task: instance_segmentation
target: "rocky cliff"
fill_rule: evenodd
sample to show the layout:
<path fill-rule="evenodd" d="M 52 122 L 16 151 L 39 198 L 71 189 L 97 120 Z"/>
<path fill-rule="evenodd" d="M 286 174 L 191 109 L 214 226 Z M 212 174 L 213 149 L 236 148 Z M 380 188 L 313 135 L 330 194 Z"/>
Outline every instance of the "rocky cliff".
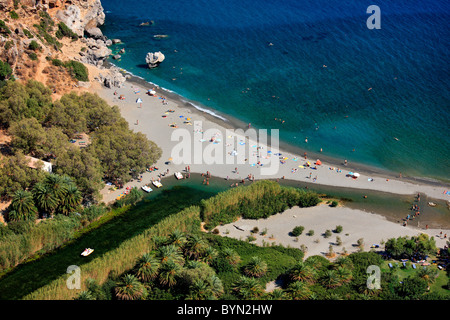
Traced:
<path fill-rule="evenodd" d="M 105 15 L 100 0 L 0 0 L 0 60 L 7 63 L 11 66 L 13 76 L 20 81 L 22 80 L 35 79 L 44 83 L 53 88 L 54 92 L 63 93 L 76 88 L 90 86 L 86 83 L 82 84 L 72 78 L 67 68 L 62 67 L 60 62 L 64 62 L 72 60 L 83 63 L 89 71 L 89 81 L 98 81 L 111 86 L 124 84 L 125 78 L 115 69 L 103 69 L 104 62 L 112 53 L 108 47 L 112 42 L 104 37 L 99 27 L 105 22 Z"/>

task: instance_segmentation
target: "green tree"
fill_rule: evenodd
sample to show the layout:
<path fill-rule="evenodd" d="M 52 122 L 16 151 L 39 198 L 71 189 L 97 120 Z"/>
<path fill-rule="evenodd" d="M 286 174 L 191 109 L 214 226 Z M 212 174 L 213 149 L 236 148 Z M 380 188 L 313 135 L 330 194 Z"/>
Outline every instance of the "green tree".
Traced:
<path fill-rule="evenodd" d="M 121 281 L 117 283 L 117 285 L 114 290 L 116 297 L 120 300 L 139 300 L 145 296 L 146 290 L 142 283 L 141 284 L 133 274 L 127 274 L 122 277 Z"/>
<path fill-rule="evenodd" d="M 257 279 L 244 276 L 242 276 L 234 282 L 232 286 L 232 289 L 235 295 L 236 294 L 238 298 L 246 300 L 254 299 L 258 299 L 264 292 L 263 288 Z"/>
<path fill-rule="evenodd" d="M 172 260 L 170 260 L 166 262 L 161 264 L 159 272 L 159 280 L 162 285 L 172 287 L 177 283 L 177 277 L 180 272 L 181 272 L 182 268 L 180 264 Z"/>
<path fill-rule="evenodd" d="M 308 264 L 302 261 L 298 261 L 295 265 L 289 272 L 289 278 L 293 280 L 294 281 L 299 281 L 304 282 L 310 284 L 314 283 L 316 279 L 316 273 L 314 269 Z"/>
<path fill-rule="evenodd" d="M 10 66 L 7 62 L 4 62 L 0 60 L 0 80 L 2 80 L 9 79 L 12 74 L 12 70 Z"/>
<path fill-rule="evenodd" d="M 138 260 L 135 267 L 135 273 L 136 275 L 141 281 L 148 282 L 155 279 L 157 277 L 160 264 L 153 254 L 146 253 L 141 257 Z"/>
<path fill-rule="evenodd" d="M 305 282 L 297 281 L 296 281 L 289 284 L 286 290 L 287 294 L 294 300 L 308 300 L 311 296 L 312 292 L 311 290 Z"/>
<path fill-rule="evenodd" d="M 68 215 L 72 212 L 79 208 L 80 205 L 82 200 L 82 196 L 81 193 L 75 185 L 69 184 L 71 185 L 68 185 L 64 195 L 60 200 L 59 206 L 58 207 L 58 211 L 64 215 Z"/>
<path fill-rule="evenodd" d="M 207 243 L 199 236 L 195 234 L 189 236 L 188 240 L 185 245 L 184 249 L 186 254 L 189 258 L 198 259 L 200 258 L 207 246 Z"/>
<path fill-rule="evenodd" d="M 10 210 L 8 214 L 9 221 L 21 221 L 34 220 L 36 217 L 38 212 L 33 200 L 33 196 L 31 192 L 22 190 L 20 190 L 15 192 L 10 205 Z"/>
<path fill-rule="evenodd" d="M 260 278 L 268 272 L 268 267 L 267 263 L 257 256 L 253 256 L 250 260 L 248 264 L 244 267 L 244 274 L 247 276 Z"/>
<path fill-rule="evenodd" d="M 156 257 L 159 261 L 162 264 L 166 263 L 170 261 L 174 262 L 178 264 L 183 265 L 184 263 L 184 258 L 181 250 L 178 246 L 174 245 L 166 245 L 158 248 L 156 252 Z"/>
<path fill-rule="evenodd" d="M 34 201 L 36 205 L 42 213 L 43 212 L 48 213 L 53 215 L 54 212 L 59 203 L 59 199 L 55 195 L 50 187 L 43 183 L 36 183 L 32 190 Z"/>

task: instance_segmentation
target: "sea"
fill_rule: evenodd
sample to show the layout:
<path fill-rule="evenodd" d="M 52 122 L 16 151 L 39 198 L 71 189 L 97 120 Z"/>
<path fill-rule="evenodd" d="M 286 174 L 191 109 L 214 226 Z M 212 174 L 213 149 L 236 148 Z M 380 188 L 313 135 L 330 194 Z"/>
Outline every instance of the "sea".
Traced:
<path fill-rule="evenodd" d="M 122 43 L 111 47 L 114 53 L 126 48 L 120 60 L 109 61 L 136 76 L 178 95 L 196 107 L 221 119 L 236 118 L 258 129 L 279 129 L 281 142 L 302 150 L 349 163 L 356 163 L 410 177 L 450 182 L 450 70 L 449 66 L 450 56 L 450 2 L 446 0 L 256 0 L 147 0 L 132 2 L 117 0 L 102 0 L 107 20 L 101 29 L 109 39 L 120 38 Z M 149 69 L 145 62 L 146 53 L 159 51 L 165 55 L 165 59 L 156 69 Z M 378 23 L 376 28 L 368 28 L 372 22 Z M 369 10 L 373 4 L 378 10 Z"/>

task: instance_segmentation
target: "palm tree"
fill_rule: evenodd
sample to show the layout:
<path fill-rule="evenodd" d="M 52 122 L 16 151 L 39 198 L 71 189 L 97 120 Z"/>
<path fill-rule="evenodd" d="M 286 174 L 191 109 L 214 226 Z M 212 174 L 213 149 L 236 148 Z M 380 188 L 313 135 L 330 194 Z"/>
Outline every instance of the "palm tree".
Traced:
<path fill-rule="evenodd" d="M 51 174 L 46 177 L 44 182 L 52 191 L 54 196 L 58 199 L 62 199 L 64 196 L 66 192 L 67 188 L 67 179 L 55 174 Z"/>
<path fill-rule="evenodd" d="M 164 245 L 166 246 L 159 247 L 156 252 L 156 256 L 159 260 L 161 264 L 167 263 L 170 260 L 177 263 L 181 265 L 184 265 L 184 258 L 182 254 L 181 250 L 178 246 L 174 245 Z"/>
<path fill-rule="evenodd" d="M 234 266 L 238 264 L 241 260 L 240 256 L 237 253 L 237 252 L 230 248 L 225 248 L 222 252 L 225 258 L 230 264 Z"/>
<path fill-rule="evenodd" d="M 195 234 L 191 235 L 185 245 L 185 251 L 187 255 L 191 258 L 197 259 L 201 256 L 207 245 L 205 241 L 199 236 Z"/>
<path fill-rule="evenodd" d="M 290 283 L 286 291 L 292 299 L 297 300 L 306 300 L 310 298 L 312 293 L 311 291 L 305 282 L 297 281 Z"/>
<path fill-rule="evenodd" d="M 54 211 L 58 205 L 59 200 L 54 194 L 52 190 L 46 185 L 42 183 L 37 183 L 33 188 L 32 192 L 34 197 L 34 200 L 39 209 L 47 213 L 53 214 Z"/>
<path fill-rule="evenodd" d="M 233 285 L 233 290 L 237 295 L 239 297 L 242 299 L 246 300 L 251 299 L 256 299 L 262 295 L 264 291 L 261 285 L 256 278 L 249 278 L 245 276 L 241 276 Z"/>
<path fill-rule="evenodd" d="M 189 289 L 188 299 L 199 300 L 206 300 L 210 299 L 213 295 L 211 288 L 207 282 L 201 279 L 196 279 L 192 284 Z"/>
<path fill-rule="evenodd" d="M 328 288 L 330 289 L 335 288 L 341 285 L 341 280 L 338 274 L 335 270 L 326 270 L 323 275 L 322 280 L 323 285 Z"/>
<path fill-rule="evenodd" d="M 346 267 L 338 267 L 336 270 L 336 272 L 341 282 L 342 283 L 346 283 L 350 282 L 353 278 L 353 275 L 351 270 L 350 270 Z"/>
<path fill-rule="evenodd" d="M 33 220 L 36 216 L 38 212 L 33 200 L 33 197 L 31 192 L 23 190 L 19 190 L 14 193 L 10 206 L 12 210 L 9 212 L 8 217 L 10 221 L 16 221 Z"/>
<path fill-rule="evenodd" d="M 267 263 L 257 256 L 255 256 L 250 259 L 249 263 L 245 266 L 244 270 L 244 274 L 248 276 L 255 277 L 260 277 L 266 274 L 268 270 L 268 268 Z"/>
<path fill-rule="evenodd" d="M 316 274 L 314 268 L 302 261 L 298 261 L 294 267 L 290 270 L 289 274 L 290 278 L 294 281 L 300 281 L 305 282 L 311 284 L 315 282 Z"/>
<path fill-rule="evenodd" d="M 434 270 L 431 268 L 424 268 L 426 267 L 419 269 L 417 272 L 417 276 L 422 279 L 426 280 L 428 284 L 431 284 L 435 282 L 437 274 L 437 270 L 435 268 Z"/>
<path fill-rule="evenodd" d="M 288 299 L 288 295 L 286 292 L 279 288 L 275 289 L 267 295 L 267 298 L 270 300 L 286 300 Z"/>
<path fill-rule="evenodd" d="M 65 215 L 67 215 L 71 212 L 75 210 L 81 203 L 82 199 L 82 195 L 81 193 L 76 186 L 72 185 L 66 186 L 66 190 L 64 195 L 60 202 L 59 206 L 58 207 L 58 211 L 59 211 Z"/>
<path fill-rule="evenodd" d="M 172 260 L 170 260 L 161 265 L 161 266 L 159 270 L 159 280 L 162 285 L 167 285 L 170 287 L 174 286 L 176 283 L 176 276 L 178 275 L 182 268 L 180 265 Z"/>
<path fill-rule="evenodd" d="M 91 292 L 89 291 L 82 291 L 78 296 L 73 299 L 76 300 L 95 300 L 95 299 Z"/>
<path fill-rule="evenodd" d="M 177 246 L 181 247 L 185 244 L 187 240 L 185 234 L 182 232 L 178 230 L 175 230 L 170 234 L 169 239 L 169 244 L 177 245 Z"/>
<path fill-rule="evenodd" d="M 135 267 L 135 273 L 136 275 L 141 281 L 148 282 L 156 278 L 158 274 L 158 270 L 160 266 L 160 262 L 156 259 L 154 255 L 147 253 L 138 259 L 138 260 Z"/>
<path fill-rule="evenodd" d="M 210 246 L 208 246 L 205 250 L 203 254 L 202 261 L 208 264 L 210 264 L 218 255 L 218 251 L 214 248 Z"/>
<path fill-rule="evenodd" d="M 214 275 L 211 276 L 210 283 L 212 292 L 214 296 L 215 297 L 217 298 L 224 293 L 224 290 L 222 282 L 218 276 L 214 274 Z"/>
<path fill-rule="evenodd" d="M 143 297 L 146 291 L 144 286 L 138 280 L 134 275 L 130 274 L 126 274 L 117 285 L 114 290 L 117 298 L 121 300 L 137 300 Z"/>
<path fill-rule="evenodd" d="M 352 270 L 354 267 L 353 263 L 351 259 L 347 257 L 340 256 L 334 261 L 333 266 L 333 267 L 337 268 L 340 267 L 344 267 L 348 269 L 348 270 Z"/>

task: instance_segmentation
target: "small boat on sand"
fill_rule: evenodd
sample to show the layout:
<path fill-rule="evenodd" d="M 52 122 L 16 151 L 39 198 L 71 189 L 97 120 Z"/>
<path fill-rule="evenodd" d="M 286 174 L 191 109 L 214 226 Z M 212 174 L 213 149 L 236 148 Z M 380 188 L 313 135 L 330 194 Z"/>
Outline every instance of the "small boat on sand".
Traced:
<path fill-rule="evenodd" d="M 435 207 L 436 205 L 436 203 L 432 202 L 428 202 L 428 205 L 432 207 Z"/>
<path fill-rule="evenodd" d="M 152 181 L 152 183 L 155 187 L 160 188 L 162 187 L 162 183 L 156 180 Z"/>
<path fill-rule="evenodd" d="M 175 172 L 174 174 L 177 180 L 178 179 L 179 180 L 184 178 L 182 174 L 179 172 Z"/>
<path fill-rule="evenodd" d="M 87 256 L 91 254 L 94 250 L 95 249 L 87 248 L 80 254 L 83 256 Z"/>

